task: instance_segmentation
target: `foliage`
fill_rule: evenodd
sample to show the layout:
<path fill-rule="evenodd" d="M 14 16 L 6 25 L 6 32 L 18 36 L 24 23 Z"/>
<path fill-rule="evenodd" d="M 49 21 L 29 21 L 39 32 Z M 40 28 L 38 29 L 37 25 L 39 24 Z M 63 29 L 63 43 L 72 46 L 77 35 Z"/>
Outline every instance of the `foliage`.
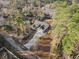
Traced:
<path fill-rule="evenodd" d="M 33 3 L 33 5 L 37 7 L 38 6 L 40 5 L 40 0 L 34 0 Z"/>
<path fill-rule="evenodd" d="M 61 44 L 62 51 L 63 53 L 72 54 L 72 52 L 75 48 L 76 41 L 77 43 L 79 40 L 78 34 L 79 30 L 77 29 L 79 29 L 78 25 L 79 21 L 79 5 L 77 4 L 73 4 L 69 6 L 70 5 L 64 4 L 62 3 L 67 3 L 65 2 L 61 2 L 62 4 L 61 4 L 57 2 L 53 5 L 56 7 L 54 7 L 56 11 L 56 15 L 55 15 L 58 22 L 57 26 L 56 25 L 55 31 L 56 29 L 59 30 L 58 28 L 60 27 L 57 27 L 59 24 L 61 25 L 61 24 L 65 25 L 68 29 L 67 35 L 62 39 Z M 61 27 L 60 29 L 62 29 Z M 56 32 L 57 32 L 58 31 L 56 31 Z"/>
<path fill-rule="evenodd" d="M 23 13 L 19 11 L 17 11 L 17 12 L 14 19 L 13 19 L 16 23 L 17 24 L 13 24 L 17 26 L 18 30 L 18 35 L 24 32 L 25 30 L 25 22 L 23 20 Z"/>
<path fill-rule="evenodd" d="M 4 37 L 0 35 L 0 44 L 4 44 L 4 40 L 5 38 Z"/>
<path fill-rule="evenodd" d="M 12 31 L 13 29 L 14 28 L 10 25 L 4 25 L 4 30 L 8 31 Z"/>
<path fill-rule="evenodd" d="M 4 30 L 8 32 L 9 34 L 9 32 L 12 33 L 12 31 L 15 32 L 17 32 L 15 33 L 19 35 L 23 33 L 24 33 L 25 29 L 25 23 L 23 19 L 23 15 L 25 15 L 19 10 L 17 10 L 15 15 L 11 18 L 7 20 L 8 21 L 4 24 L 3 28 L 4 26 Z"/>
<path fill-rule="evenodd" d="M 38 13 L 37 18 L 40 20 L 44 20 L 45 15 L 44 12 L 40 11 L 40 13 Z"/>

